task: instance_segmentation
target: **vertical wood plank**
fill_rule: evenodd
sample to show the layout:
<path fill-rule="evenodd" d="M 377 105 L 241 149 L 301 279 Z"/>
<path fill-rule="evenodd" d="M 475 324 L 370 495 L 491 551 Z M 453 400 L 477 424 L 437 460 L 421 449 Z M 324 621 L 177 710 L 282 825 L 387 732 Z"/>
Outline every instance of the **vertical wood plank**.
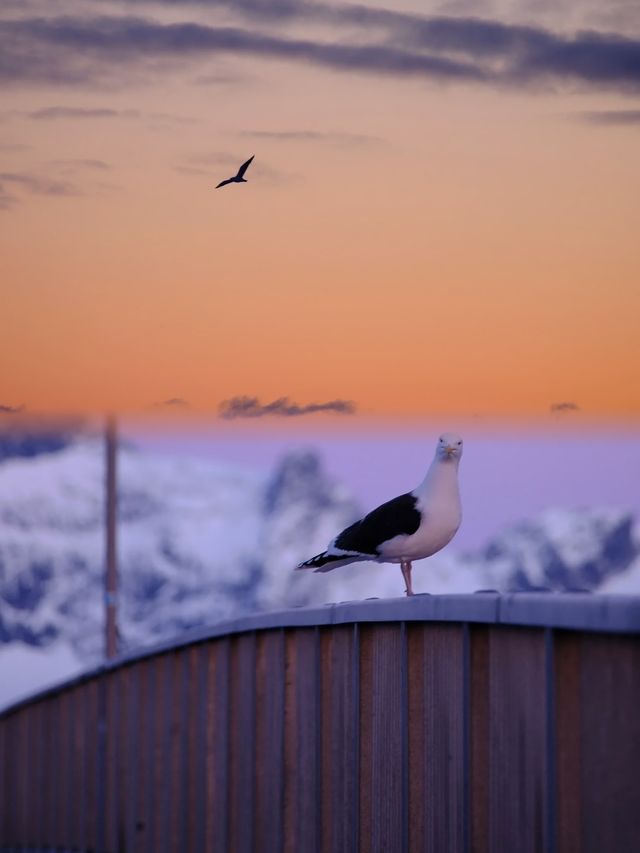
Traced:
<path fill-rule="evenodd" d="M 283 819 L 284 799 L 283 795 L 284 749 L 284 633 L 280 631 L 261 633 L 258 637 L 256 679 L 256 808 L 255 817 L 256 827 L 255 850 L 265 853 L 282 851 L 283 844 Z"/>
<path fill-rule="evenodd" d="M 28 782 L 26 794 L 26 808 L 25 819 L 27 831 L 25 837 L 27 844 L 35 847 L 38 843 L 38 835 L 35 817 L 35 810 L 37 801 L 41 796 L 41 791 L 38 786 L 37 745 L 39 717 L 38 703 L 33 703 L 26 709 L 27 739 L 27 750 Z"/>
<path fill-rule="evenodd" d="M 547 709 L 544 630 L 538 629 L 498 627 L 490 629 L 489 689 L 490 693 L 490 715 L 489 724 L 490 748 L 490 849 L 499 853 L 506 850 L 517 850 L 521 853 L 546 853 L 549 843 L 547 836 L 546 760 L 547 756 L 546 731 Z"/>
<path fill-rule="evenodd" d="M 208 644 L 204 644 L 196 648 L 196 673 L 194 677 L 196 681 L 196 719 L 195 736 L 196 740 L 194 756 L 194 786 L 195 811 L 193 833 L 193 850 L 205 850 L 206 840 L 206 822 L 210 804 L 207 781 L 208 692 L 209 654 Z"/>
<path fill-rule="evenodd" d="M 171 687 L 168 697 L 170 721 L 169 726 L 168 760 L 169 773 L 164 782 L 169 791 L 169 850 L 173 853 L 183 853 L 185 847 L 184 826 L 184 815 L 186 803 L 186 797 L 184 769 L 184 760 L 186 756 L 185 741 L 186 711 L 186 680 L 185 649 L 179 649 L 168 656 L 168 676 Z"/>
<path fill-rule="evenodd" d="M 361 633 L 360 683 L 361 687 L 360 712 L 360 850 L 374 852 L 401 848 L 404 835 L 403 806 L 403 737 L 405 700 L 402 694 L 403 683 L 401 666 L 403 642 L 401 627 L 392 623 L 362 626 Z"/>
<path fill-rule="evenodd" d="M 285 725 L 285 851 L 305 850 L 314 853 L 320 849 L 320 735 L 321 715 L 319 689 L 320 679 L 320 652 L 319 635 L 316 628 L 286 631 Z"/>
<path fill-rule="evenodd" d="M 580 634 L 571 632 L 556 632 L 554 654 L 556 708 L 555 713 L 556 738 L 558 853 L 580 853 L 583 849 L 582 827 L 581 766 L 581 649 L 582 639 Z"/>
<path fill-rule="evenodd" d="M 28 790 L 28 775 L 27 756 L 28 744 L 27 707 L 16 713 L 15 718 L 15 729 L 14 733 L 15 739 L 16 757 L 13 782 L 16 790 L 16 837 L 23 842 L 26 838 L 28 820 L 27 816 Z"/>
<path fill-rule="evenodd" d="M 469 630 L 470 644 L 470 772 L 471 850 L 475 853 L 489 853 L 489 813 L 490 748 L 489 655 L 489 628 L 482 626 L 471 626 Z"/>
<path fill-rule="evenodd" d="M 198 817 L 197 801 L 205 795 L 204 778 L 199 781 L 198 774 L 198 755 L 205 743 L 202 710 L 200 703 L 200 683 L 198 666 L 201 649 L 196 646 L 183 650 L 182 676 L 183 682 L 181 775 L 183 780 L 184 798 L 184 807 L 182 813 L 182 831 L 184 847 L 189 850 L 201 849 L 204 839 L 198 840 Z"/>
<path fill-rule="evenodd" d="M 0 762 L 0 838 L 9 838 L 7 822 L 9 809 L 8 798 L 8 775 L 9 763 L 8 744 L 6 735 L 7 731 L 7 716 L 0 718 L 0 754 L 3 758 Z"/>
<path fill-rule="evenodd" d="M 157 658 L 150 658 L 147 662 L 142 676 L 143 682 L 143 704 L 141 710 L 141 740 L 145 754 L 143 795 L 141 804 L 142 808 L 140 839 L 141 853 L 155 853 L 155 837 L 157 830 L 157 806 L 155 782 L 156 775 L 157 738 L 158 734 L 155 722 L 158 716 L 157 683 Z"/>
<path fill-rule="evenodd" d="M 13 823 L 15 819 L 16 805 L 15 787 L 13 780 L 13 772 L 16 760 L 14 752 L 13 724 L 14 714 L 4 717 L 0 722 L 0 727 L 2 731 L 2 753 L 3 759 L 0 763 L 0 773 L 4 779 L 2 808 L 3 812 L 3 819 L 0 828 L 2 832 L 2 838 L 6 839 L 6 843 L 11 843 L 14 839 L 14 828 Z"/>
<path fill-rule="evenodd" d="M 99 758 L 100 746 L 100 740 L 104 738 L 100 713 L 99 683 L 97 679 L 87 683 L 85 700 L 86 788 L 85 837 L 88 848 L 99 850 L 104 849 L 104 842 L 102 822 L 99 812 L 104 811 L 104 803 L 98 805 L 99 793 L 104 797 L 99 778 L 102 771 Z"/>
<path fill-rule="evenodd" d="M 581 777 L 583 803 L 582 814 L 583 849 L 588 853 L 600 851 L 635 851 L 640 849 L 640 785 L 637 780 L 640 763 L 640 643 L 637 637 L 584 635 L 580 643 L 581 661 L 582 752 Z"/>
<path fill-rule="evenodd" d="M 104 692 L 104 753 L 105 757 L 103 774 L 104 778 L 104 798 L 103 802 L 104 818 L 104 841 L 107 850 L 118 850 L 118 842 L 122 795 L 121 780 L 123 775 L 122 764 L 120 706 L 125 700 L 122 694 L 121 673 L 118 669 L 104 675 L 100 686 Z"/>
<path fill-rule="evenodd" d="M 45 758 L 44 767 L 44 779 L 43 796 L 45 812 L 44 817 L 44 840 L 47 845 L 55 845 L 56 828 L 55 817 L 56 801 L 55 796 L 55 774 L 56 770 L 55 761 L 55 730 L 57 722 L 55 699 L 49 698 L 43 702 L 43 711 L 46 721 L 44 754 Z"/>
<path fill-rule="evenodd" d="M 206 815 L 206 849 L 215 853 L 227 853 L 230 849 L 228 842 L 229 834 L 229 731 L 230 727 L 229 712 L 230 650 L 230 638 L 223 638 L 212 643 L 208 650 L 207 701 L 206 772 L 208 809 Z"/>
<path fill-rule="evenodd" d="M 322 853 L 354 853 L 358 848 L 358 798 L 359 704 L 358 632 L 351 626 L 337 626 L 321 633 L 321 684 L 322 716 L 321 739 L 322 765 Z"/>
<path fill-rule="evenodd" d="M 255 635 L 251 633 L 233 638 L 231 646 L 230 697 L 231 712 L 230 727 L 229 783 L 230 800 L 229 809 L 230 815 L 229 837 L 230 849 L 236 853 L 252 853 L 254 840 L 255 778 L 255 674 L 256 646 Z"/>
<path fill-rule="evenodd" d="M 67 811 L 67 843 L 70 849 L 77 848 L 78 844 L 78 824 L 82 793 L 80 788 L 79 771 L 79 757 L 77 747 L 77 733 L 81 710 L 80 705 L 80 687 L 69 688 L 69 701 L 70 705 L 69 718 L 69 736 L 68 753 L 69 775 L 69 794 L 66 805 Z"/>
<path fill-rule="evenodd" d="M 411 625 L 409 633 L 410 781 L 409 785 L 410 825 L 410 850 L 415 851 L 434 851 L 445 850 L 455 853 L 464 849 L 464 719 L 463 712 L 464 690 L 464 661 L 463 630 L 460 626 L 430 625 Z"/>
<path fill-rule="evenodd" d="M 170 853 L 171 847 L 171 789 L 170 784 L 171 762 L 172 689 L 171 670 L 171 653 L 165 653 L 158 659 L 157 682 L 157 694 L 159 707 L 158 724 L 156 729 L 155 772 L 155 789 L 156 802 L 159 806 L 156 820 L 155 849 L 161 853 Z"/>
<path fill-rule="evenodd" d="M 84 826 L 87 807 L 87 781 L 85 771 L 87 750 L 85 740 L 86 731 L 85 722 L 86 685 L 81 685 L 73 689 L 73 716 L 71 728 L 71 761 L 73 769 L 71 780 L 73 796 L 69 805 L 70 811 L 70 825 L 71 847 L 77 850 L 85 850 Z"/>
<path fill-rule="evenodd" d="M 125 777 L 122 783 L 126 798 L 123 811 L 125 851 L 134 851 L 137 846 L 140 805 L 142 796 L 143 772 L 143 751 L 141 747 L 140 709 L 141 693 L 142 663 L 136 662 L 124 668 L 126 691 L 126 704 L 121 714 L 122 736 L 121 748 L 125 751 L 124 773 Z"/>

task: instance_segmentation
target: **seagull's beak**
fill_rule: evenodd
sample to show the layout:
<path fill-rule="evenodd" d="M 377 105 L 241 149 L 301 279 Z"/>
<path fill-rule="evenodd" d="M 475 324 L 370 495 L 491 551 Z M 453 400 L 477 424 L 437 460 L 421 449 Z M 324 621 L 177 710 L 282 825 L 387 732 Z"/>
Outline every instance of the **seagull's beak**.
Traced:
<path fill-rule="evenodd" d="M 448 457 L 455 455 L 457 449 L 455 446 L 449 445 L 446 448 L 446 453 Z"/>

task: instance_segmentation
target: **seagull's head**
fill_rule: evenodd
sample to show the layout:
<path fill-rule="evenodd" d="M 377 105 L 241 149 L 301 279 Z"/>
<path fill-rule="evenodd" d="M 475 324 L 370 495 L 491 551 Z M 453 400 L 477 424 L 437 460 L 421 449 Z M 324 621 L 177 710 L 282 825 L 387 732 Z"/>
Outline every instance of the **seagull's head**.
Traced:
<path fill-rule="evenodd" d="M 454 433 L 448 432 L 441 435 L 438 441 L 436 453 L 437 458 L 444 460 L 459 460 L 462 455 L 463 449 L 463 441 L 461 437 Z"/>

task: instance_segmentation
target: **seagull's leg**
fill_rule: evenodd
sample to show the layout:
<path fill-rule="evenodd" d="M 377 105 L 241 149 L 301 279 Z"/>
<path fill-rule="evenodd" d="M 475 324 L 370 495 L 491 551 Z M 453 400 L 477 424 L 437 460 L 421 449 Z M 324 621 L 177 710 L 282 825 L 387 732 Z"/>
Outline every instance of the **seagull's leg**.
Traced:
<path fill-rule="evenodd" d="M 415 593 L 413 593 L 411 578 L 412 564 L 410 560 L 403 559 L 401 562 L 401 569 L 406 586 L 406 596 L 411 596 Z"/>

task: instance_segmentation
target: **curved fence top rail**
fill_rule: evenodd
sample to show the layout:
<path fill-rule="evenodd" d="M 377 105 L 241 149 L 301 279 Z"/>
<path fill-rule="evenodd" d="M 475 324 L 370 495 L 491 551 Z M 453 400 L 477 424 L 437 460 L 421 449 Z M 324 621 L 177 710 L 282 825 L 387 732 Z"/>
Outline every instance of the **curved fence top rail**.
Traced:
<path fill-rule="evenodd" d="M 640 596 L 602 595 L 583 593 L 523 593 L 501 594 L 488 591 L 471 594 L 437 595 L 422 594 L 394 599 L 375 599 L 327 604 L 317 607 L 258 613 L 218 623 L 212 626 L 187 632 L 169 641 L 122 655 L 71 679 L 22 699 L 0 711 L 0 718 L 27 704 L 57 693 L 101 674 L 149 657 L 209 640 L 240 633 L 283 628 L 310 627 L 379 622 L 450 622 L 531 627 L 611 633 L 640 634 Z"/>

